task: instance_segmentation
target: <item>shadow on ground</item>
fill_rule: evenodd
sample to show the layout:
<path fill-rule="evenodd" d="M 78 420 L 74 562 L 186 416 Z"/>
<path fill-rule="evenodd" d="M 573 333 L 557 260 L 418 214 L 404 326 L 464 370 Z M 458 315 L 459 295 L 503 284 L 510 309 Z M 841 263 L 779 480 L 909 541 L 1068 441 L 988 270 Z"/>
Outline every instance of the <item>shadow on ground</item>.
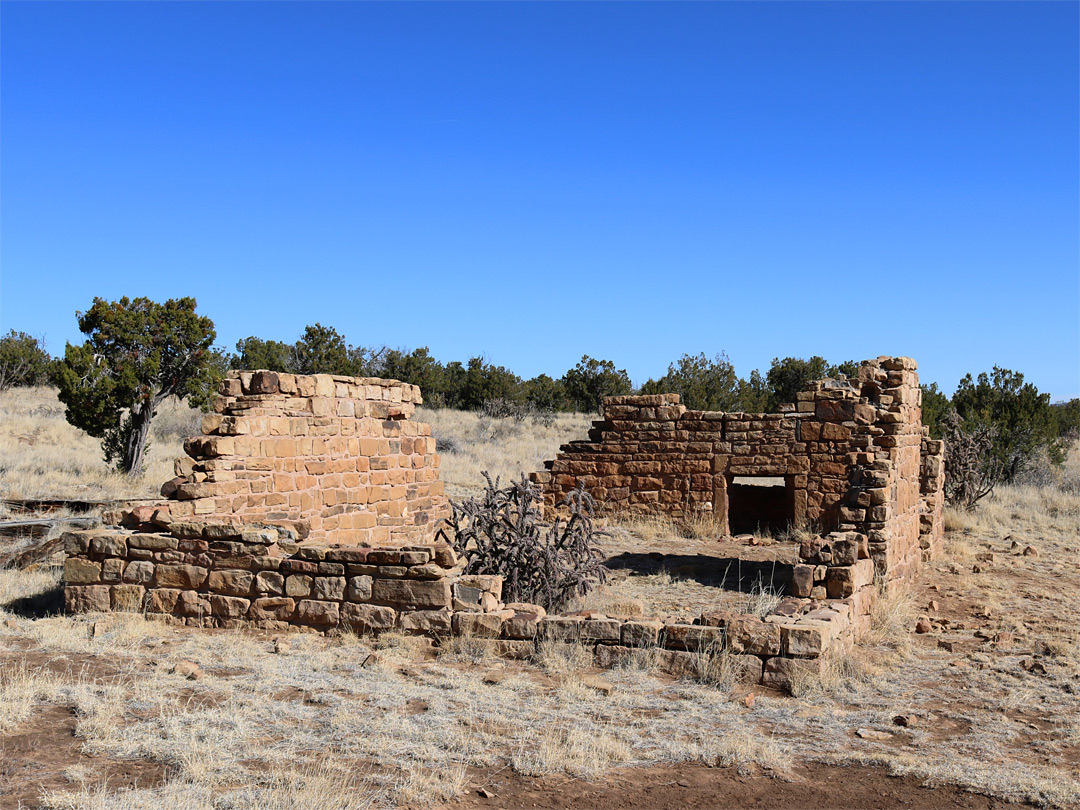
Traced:
<path fill-rule="evenodd" d="M 664 554 L 659 552 L 643 553 L 624 552 L 607 559 L 604 564 L 611 570 L 626 570 L 632 575 L 644 576 L 666 573 L 675 578 L 693 580 L 703 585 L 743 592 L 766 589 L 781 594 L 789 592 L 793 573 L 793 565 L 777 561 L 760 561 L 746 560 L 734 557 L 718 557 L 703 555 Z"/>

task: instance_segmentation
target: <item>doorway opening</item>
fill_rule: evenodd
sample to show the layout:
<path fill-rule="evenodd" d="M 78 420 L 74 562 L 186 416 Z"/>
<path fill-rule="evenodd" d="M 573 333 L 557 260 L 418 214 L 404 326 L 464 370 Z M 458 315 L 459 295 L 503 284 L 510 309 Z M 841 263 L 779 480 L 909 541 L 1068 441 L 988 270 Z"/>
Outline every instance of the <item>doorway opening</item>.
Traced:
<path fill-rule="evenodd" d="M 761 532 L 775 535 L 789 528 L 795 521 L 794 487 L 791 476 L 734 476 L 728 484 L 728 521 L 731 535 Z"/>

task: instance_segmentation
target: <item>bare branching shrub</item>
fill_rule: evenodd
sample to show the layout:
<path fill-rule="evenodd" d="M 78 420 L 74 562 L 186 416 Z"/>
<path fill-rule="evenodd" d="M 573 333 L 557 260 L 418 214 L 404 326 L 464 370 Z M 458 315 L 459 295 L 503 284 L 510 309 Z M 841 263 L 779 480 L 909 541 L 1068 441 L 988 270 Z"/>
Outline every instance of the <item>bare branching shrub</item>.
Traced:
<path fill-rule="evenodd" d="M 996 437 L 996 428 L 987 422 L 968 426 L 954 411 L 942 419 L 945 443 L 945 496 L 948 503 L 969 510 L 981 499 L 992 492 L 1001 479 L 1005 470 L 1004 462 L 990 454 Z"/>
<path fill-rule="evenodd" d="M 1066 470 L 1062 465 L 1055 464 L 1046 447 L 1040 447 L 1032 455 L 1027 464 L 1016 476 L 1015 483 L 1021 486 L 1031 486 L 1042 489 L 1049 488 L 1064 489 L 1067 483 Z"/>
<path fill-rule="evenodd" d="M 451 502 L 452 514 L 448 522 L 449 531 L 440 529 L 440 536 L 449 541 L 466 560 L 465 573 L 504 576 L 503 596 L 508 601 L 532 602 L 551 610 L 558 610 L 575 596 L 584 596 L 594 587 L 606 581 L 607 571 L 594 541 L 605 533 L 594 528 L 595 503 L 582 486 L 572 491 L 557 506 L 568 511 L 568 517 L 557 516 L 553 523 L 545 523 L 541 512 L 542 490 L 523 475 L 518 481 L 502 489 L 484 472 L 487 485 L 482 497 Z"/>
<path fill-rule="evenodd" d="M 555 415 L 553 410 L 549 408 L 538 408 L 533 402 L 518 402 L 503 398 L 484 400 L 480 410 L 482 415 L 489 418 L 502 419 L 511 419 L 520 423 L 530 420 L 535 424 L 549 427 L 555 423 Z"/>

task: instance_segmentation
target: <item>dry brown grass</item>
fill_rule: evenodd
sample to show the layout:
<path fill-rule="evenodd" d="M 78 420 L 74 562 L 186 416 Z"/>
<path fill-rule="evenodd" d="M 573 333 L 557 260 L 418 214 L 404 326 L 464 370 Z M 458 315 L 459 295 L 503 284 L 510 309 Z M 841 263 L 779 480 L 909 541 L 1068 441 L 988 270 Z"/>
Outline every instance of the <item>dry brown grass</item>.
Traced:
<path fill-rule="evenodd" d="M 100 442 L 69 424 L 64 417 L 64 407 L 58 400 L 56 390 L 49 387 L 9 389 L 0 393 L 0 498 L 115 499 L 157 496 L 163 482 L 173 477 L 173 461 L 183 454 L 183 438 L 199 433 L 201 413 L 174 399 L 164 403 L 153 423 L 147 463 L 143 477 L 133 480 L 113 470 L 104 462 Z"/>
<path fill-rule="evenodd" d="M 388 634 L 378 639 L 291 634 L 275 640 L 260 634 L 173 628 L 132 615 L 66 617 L 19 613 L 17 603 L 55 591 L 58 568 L 0 572 L 0 735 L 33 729 L 47 706 L 65 706 L 76 714 L 75 739 L 94 759 L 86 766 L 63 771 L 70 783 L 45 792 L 41 806 L 61 808 L 338 808 L 428 806 L 461 793 L 473 768 L 486 772 L 508 767 L 525 774 L 561 773 L 583 778 L 638 764 L 694 762 L 779 773 L 804 761 L 881 763 L 893 771 L 1053 807 L 1080 805 L 1080 779 L 1059 763 L 1076 761 L 1080 739 L 1076 686 L 1080 673 L 1075 617 L 1080 614 L 1080 494 L 1004 487 L 948 539 L 953 556 L 928 567 L 913 592 L 920 613 L 933 597 L 953 619 L 952 628 L 916 638 L 909 633 L 913 605 L 900 599 L 878 602 L 874 631 L 861 649 L 831 660 L 825 675 L 794 698 L 759 692 L 751 708 L 722 653 L 698 677 L 678 681 L 662 675 L 645 659 L 601 674 L 615 687 L 609 695 L 585 686 L 593 667 L 588 651 L 574 645 L 542 646 L 536 663 L 491 660 L 488 646 L 464 639 L 437 657 L 427 641 Z M 526 426 L 508 427 L 505 440 L 485 439 L 483 453 L 460 453 L 456 470 L 448 452 L 445 472 L 466 492 L 482 467 L 498 472 L 534 469 L 565 438 Z M 614 606 L 649 600 L 648 590 L 693 584 L 662 575 L 624 578 L 599 595 Z M 122 760 L 161 765 L 165 781 L 128 790 L 104 785 L 105 768 Z M 36 491 L 71 486 L 78 478 L 58 455 Z M 197 662 L 207 674 L 191 682 L 171 670 L 182 660 Z M 27 431 L 25 414 L 0 424 L 4 442 Z M 979 640 L 973 632 L 1007 629 L 1016 637 L 1006 645 Z M 894 732 L 893 741 L 856 739 L 857 727 Z M 679 544 L 667 526 L 639 544 Z M 891 719 L 900 713 L 921 721 L 900 731 Z M 564 427 L 569 439 L 584 434 L 584 418 Z M 1039 557 L 1023 557 L 1011 543 L 1036 546 Z M 32 464 L 17 462 L 19 476 L 33 476 Z M 936 645 L 946 638 L 957 642 L 954 652 Z M 101 469 L 96 442 L 89 441 L 92 458 Z M 987 605 L 992 618 L 972 618 Z M 1046 672 L 1023 668 L 1034 659 Z M 363 666 L 374 651 L 380 663 Z M 4 470 L 4 487 L 16 473 Z"/>
<path fill-rule="evenodd" d="M 487 471 L 493 478 L 498 477 L 505 483 L 519 478 L 521 474 L 541 470 L 545 460 L 554 459 L 561 444 L 585 437 L 594 416 L 579 414 L 556 414 L 554 425 L 546 426 L 529 421 L 517 422 L 512 419 L 494 419 L 472 412 L 443 409 L 433 410 L 417 409 L 415 420 L 430 423 L 442 457 L 441 476 L 451 497 L 475 494 L 485 486 L 481 472 Z"/>

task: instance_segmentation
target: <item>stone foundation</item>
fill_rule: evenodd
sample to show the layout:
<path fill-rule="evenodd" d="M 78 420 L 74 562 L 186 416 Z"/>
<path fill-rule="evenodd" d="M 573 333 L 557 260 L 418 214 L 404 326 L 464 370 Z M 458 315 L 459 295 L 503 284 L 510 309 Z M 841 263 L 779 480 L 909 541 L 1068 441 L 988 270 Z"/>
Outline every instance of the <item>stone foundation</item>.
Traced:
<path fill-rule="evenodd" d="M 527 658 L 546 640 L 588 645 L 598 666 L 610 666 L 634 657 L 649 655 L 660 669 L 679 676 L 705 672 L 711 659 L 721 653 L 734 656 L 743 679 L 786 687 L 799 673 L 820 670 L 827 650 L 850 645 L 868 624 L 874 589 L 865 581 L 851 596 L 826 602 L 788 598 L 768 617 L 705 610 L 693 624 L 665 623 L 654 619 L 609 617 L 593 611 L 550 616 L 538 605 L 501 602 L 502 577 L 462 575 L 463 564 L 446 543 L 393 548 L 331 547 L 297 544 L 287 529 L 236 523 L 173 523 L 168 531 L 110 528 L 66 533 L 65 604 L 68 612 L 136 612 L 161 621 L 198 627 L 284 629 L 303 628 L 320 632 L 377 633 L 395 631 L 443 638 L 452 634 L 492 640 L 498 655 Z"/>

